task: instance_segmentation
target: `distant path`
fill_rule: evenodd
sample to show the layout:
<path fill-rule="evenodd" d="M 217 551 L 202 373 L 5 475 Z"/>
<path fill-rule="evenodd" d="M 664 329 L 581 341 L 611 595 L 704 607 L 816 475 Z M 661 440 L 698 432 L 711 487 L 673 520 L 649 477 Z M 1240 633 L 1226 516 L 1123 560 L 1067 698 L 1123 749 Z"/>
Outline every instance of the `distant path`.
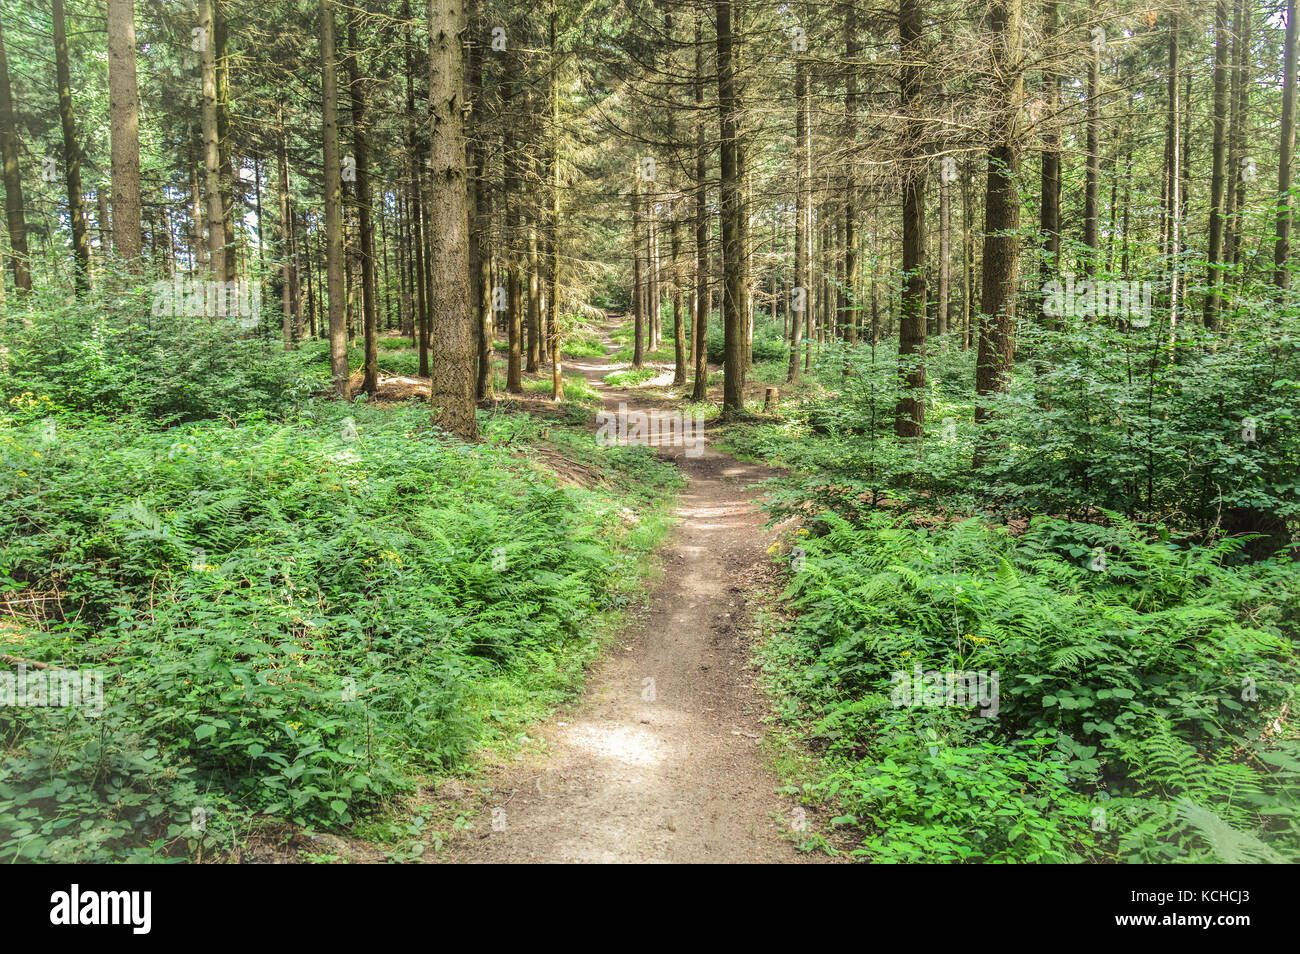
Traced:
<path fill-rule="evenodd" d="M 664 574 L 655 585 L 647 618 L 623 635 L 624 645 L 594 667 L 582 698 L 531 733 L 547 740 L 549 754 L 537 764 L 512 766 L 492 781 L 494 791 L 471 831 L 451 845 L 447 860 L 465 862 L 790 862 L 830 860 L 821 855 L 800 855 L 788 837 L 794 803 L 776 796 L 777 780 L 763 768 L 759 744 L 766 701 L 752 683 L 751 648 L 744 636 L 745 592 L 770 572 L 772 535 L 762 530 L 763 515 L 749 500 L 751 485 L 771 475 L 770 470 L 738 461 L 706 445 L 702 456 L 686 457 L 682 448 L 662 448 L 660 454 L 673 458 L 689 481 L 678 510 L 680 520 L 663 547 Z M 602 392 L 607 409 L 638 405 L 635 389 L 617 390 L 604 385 L 603 375 L 622 366 L 603 358 L 571 359 L 564 370 L 577 371 Z M 505 831 L 493 831 L 491 805 L 504 808 Z M 654 700 L 643 699 L 648 679 L 654 679 Z"/>

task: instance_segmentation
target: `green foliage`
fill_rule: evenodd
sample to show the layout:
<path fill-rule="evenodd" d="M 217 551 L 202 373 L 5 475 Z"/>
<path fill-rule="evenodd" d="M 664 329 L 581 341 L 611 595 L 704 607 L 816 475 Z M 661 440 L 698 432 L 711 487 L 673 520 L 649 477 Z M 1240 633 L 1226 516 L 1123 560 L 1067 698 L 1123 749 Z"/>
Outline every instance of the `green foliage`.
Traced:
<path fill-rule="evenodd" d="M 901 393 L 894 347 L 828 347 L 820 353 L 813 377 L 828 390 L 801 403 L 783 405 L 783 420 L 729 433 L 730 443 L 743 452 L 787 463 L 810 477 L 796 493 L 850 516 L 888 497 L 919 509 L 957 511 L 992 509 L 1008 517 L 1043 512 L 1091 520 L 1107 509 L 1188 528 L 1266 535 L 1251 551 L 1264 554 L 1287 542 L 1287 528 L 1300 526 L 1300 437 L 1294 421 L 1300 394 L 1300 349 L 1295 346 L 1296 317 L 1262 311 L 1258 325 L 1246 325 L 1231 337 L 1212 341 L 1190 334 L 1172 352 L 1156 318 L 1150 328 L 1125 333 L 1096 323 L 1079 322 L 1057 332 L 1025 327 L 1021 347 L 1031 358 L 1018 366 L 1009 394 L 987 401 L 988 421 L 977 424 L 971 391 L 975 354 L 944 338 L 930 348 L 924 439 L 903 442 L 894 437 L 894 415 Z M 986 450 L 983 468 L 971 467 L 980 446 Z"/>
<path fill-rule="evenodd" d="M 9 349 L 7 369 L 0 377 L 0 389 L 7 398 L 27 392 L 52 396 L 59 407 L 102 414 L 135 414 L 160 423 L 176 423 L 256 412 L 275 414 L 295 407 L 314 386 L 305 355 L 286 359 L 280 341 L 266 330 L 241 331 L 228 320 L 151 314 L 152 293 L 147 285 L 119 294 L 102 292 L 76 303 L 51 294 L 38 294 L 35 307 L 23 313 L 21 335 L 6 336 Z"/>
<path fill-rule="evenodd" d="M 810 794 L 840 799 L 862 830 L 862 850 L 875 860 L 1051 861 L 1112 858 L 1146 861 L 1241 856 L 1257 842 L 1274 853 L 1300 858 L 1294 793 L 1294 741 L 1269 727 L 1284 706 L 1295 707 L 1300 569 L 1285 559 L 1230 566 L 1240 540 L 1200 546 L 1110 513 L 1108 527 L 1038 517 L 1019 536 L 974 519 L 936 528 L 924 520 L 871 511 L 851 521 L 827 509 L 813 520 L 787 594 L 798 618 L 764 650 L 772 686 L 789 696 L 783 714 L 803 725 L 828 762 L 827 776 Z M 993 718 L 972 707 L 906 704 L 889 687 L 917 671 L 998 673 L 1000 703 Z M 1235 833 L 1230 838 L 1206 820 L 1210 811 Z M 1104 830 L 1094 830 L 1095 809 L 1106 807 Z M 1178 810 L 1186 800 L 1200 811 Z"/>
<path fill-rule="evenodd" d="M 308 402 L 302 414 L 277 421 L 261 417 L 156 430 L 134 421 L 58 415 L 49 431 L 39 401 L 1 423 L 0 577 L 8 594 L 35 593 L 41 614 L 9 621 L 24 657 L 104 674 L 105 710 L 0 708 L 0 858 L 103 860 L 192 852 L 191 812 L 199 806 L 223 819 L 263 812 L 313 826 L 347 826 L 422 771 L 446 771 L 509 720 L 507 698 L 556 700 L 581 677 L 580 660 L 589 656 L 594 618 L 612 607 L 606 594 L 636 571 L 633 558 L 658 538 L 628 525 L 621 508 L 632 498 L 652 509 L 670 483 L 668 466 L 640 455 L 605 455 L 586 431 L 571 436 L 613 489 L 596 491 L 565 487 L 520 442 L 538 436 L 536 420 L 500 415 L 483 419 L 484 442 L 469 448 L 432 429 L 423 406 L 386 409 Z M 230 821 L 208 826 L 207 844 L 232 837 Z"/>

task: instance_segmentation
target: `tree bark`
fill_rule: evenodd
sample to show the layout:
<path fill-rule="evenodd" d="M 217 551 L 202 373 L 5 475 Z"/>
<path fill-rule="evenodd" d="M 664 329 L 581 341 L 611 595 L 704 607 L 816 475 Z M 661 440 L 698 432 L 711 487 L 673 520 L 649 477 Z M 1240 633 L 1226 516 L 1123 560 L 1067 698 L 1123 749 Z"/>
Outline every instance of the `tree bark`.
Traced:
<path fill-rule="evenodd" d="M 478 439 L 475 394 L 475 360 L 470 322 L 473 310 L 468 287 L 468 199 L 464 120 L 465 68 L 462 44 L 467 28 L 467 13 L 460 0 L 429 0 L 430 47 L 430 84 L 431 172 L 438 203 L 430 209 L 429 241 L 433 273 L 430 307 L 431 399 L 432 423 L 469 442 Z"/>
<path fill-rule="evenodd" d="M 1061 78 L 1049 59 L 1043 70 L 1043 84 L 1046 103 L 1041 161 L 1040 218 L 1039 225 L 1043 243 L 1039 277 L 1041 286 L 1059 278 L 1060 266 L 1061 234 L 1060 230 L 1061 182 L 1061 148 L 1057 112 L 1060 105 Z M 1059 3 L 1055 0 L 1046 0 L 1044 7 L 1044 37 L 1049 40 L 1056 36 L 1059 23 Z M 1038 306 L 1041 315 L 1043 310 L 1040 300 Z"/>
<path fill-rule="evenodd" d="M 143 269 L 142 255 L 138 92 L 134 19 L 134 0 L 107 0 L 111 158 L 113 206 L 112 214 L 115 252 L 132 274 L 139 275 Z"/>
<path fill-rule="evenodd" d="M 348 69 L 356 172 L 355 188 L 358 213 L 358 253 L 361 269 L 361 292 L 364 345 L 364 371 L 362 391 L 371 396 L 378 390 L 378 357 L 377 293 L 374 260 L 374 242 L 369 174 L 369 150 L 365 92 L 360 68 L 357 23 L 357 15 L 354 10 L 349 17 L 347 65 Z"/>
<path fill-rule="evenodd" d="M 1101 92 L 1100 49 L 1099 44 L 1091 43 L 1088 64 L 1086 139 L 1087 146 L 1085 184 L 1084 229 L 1083 242 L 1088 251 L 1084 264 L 1086 273 L 1090 278 L 1096 275 L 1100 247 L 1099 234 L 1100 202 L 1100 98 Z M 1095 23 L 1099 18 L 1096 2 L 1089 5 L 1090 20 Z"/>
<path fill-rule="evenodd" d="M 989 151 L 986 197 L 981 314 L 976 373 L 976 391 L 980 399 L 1007 392 L 1015 347 L 1016 292 L 1018 279 L 1020 202 L 1016 184 L 1021 158 L 1018 119 L 1023 90 L 1022 65 L 1022 0 L 993 0 L 990 21 L 996 40 L 993 51 L 994 71 L 997 77 L 992 128 L 994 144 Z M 981 402 L 976 409 L 977 420 L 987 420 L 990 411 Z M 982 465 L 987 449 L 982 446 L 976 455 L 976 466 Z"/>
<path fill-rule="evenodd" d="M 694 50 L 695 57 L 694 94 L 696 109 L 695 179 L 694 184 L 695 250 L 696 254 L 692 352 L 694 367 L 691 401 L 700 402 L 707 399 L 707 326 L 710 307 L 710 294 L 708 277 L 709 259 L 709 214 L 707 204 L 707 166 L 708 148 L 705 124 L 704 99 L 704 41 L 703 36 L 704 0 L 696 0 Z"/>
<path fill-rule="evenodd" d="M 328 327 L 333 385 L 338 396 L 347 398 L 349 372 L 345 317 L 346 299 L 343 252 L 342 190 L 338 127 L 338 98 L 335 56 L 335 29 L 331 0 L 320 0 L 322 81 L 323 92 L 322 121 L 327 295 L 328 301 Z M 212 226 L 209 246 L 215 261 L 220 261 L 222 253 L 220 226 Z M 209 189 L 209 215 L 214 208 Z M 220 216 L 219 195 L 214 207 Z M 210 10 L 210 0 L 202 0 L 204 7 Z M 208 115 L 205 95 L 205 118 Z"/>
<path fill-rule="evenodd" d="M 1207 258 L 1207 293 L 1205 302 L 1204 323 L 1208 329 L 1217 330 L 1219 321 L 1220 293 L 1222 270 L 1225 192 L 1225 171 L 1227 144 L 1228 49 L 1229 45 L 1228 26 L 1229 15 L 1228 0 L 1216 0 L 1214 72 L 1211 193 Z"/>
<path fill-rule="evenodd" d="M 903 285 L 900 301 L 899 379 L 903 389 L 896 408 L 895 431 L 900 438 L 920 438 L 924 432 L 926 365 L 925 192 L 926 171 L 923 150 L 924 120 L 922 116 L 922 101 L 924 82 L 921 41 L 924 13 L 923 0 L 900 0 L 899 17 L 901 68 L 901 101 L 905 125 L 903 151 L 902 259 Z"/>
<path fill-rule="evenodd" d="M 87 235 L 85 202 L 81 186 L 81 169 L 82 153 L 76 137 L 75 115 L 73 106 L 64 4 L 64 0 L 53 0 L 53 29 L 60 116 L 65 157 L 65 174 L 72 239 L 74 291 L 78 298 L 90 289 L 90 262 Z"/>
<path fill-rule="evenodd" d="M 733 33 L 733 0 L 716 0 L 717 40 L 717 80 L 719 92 L 721 178 L 721 210 L 723 269 L 723 299 L 725 351 L 724 390 L 722 413 L 724 420 L 744 414 L 745 350 L 748 313 L 747 224 L 743 196 L 745 176 L 745 157 L 739 129 L 740 107 L 735 66 L 736 42 Z"/>
<path fill-rule="evenodd" d="M 225 210 L 220 181 L 221 163 L 218 124 L 217 72 L 216 46 L 214 36 L 214 0 L 199 0 L 201 83 L 201 120 L 203 144 L 204 188 L 208 234 L 208 264 L 216 280 L 224 282 L 226 273 Z M 331 49 L 329 56 L 331 76 L 334 70 L 333 57 L 333 23 L 322 20 L 322 43 L 325 25 L 329 25 Z M 322 16 L 328 19 L 330 15 L 325 12 L 327 0 L 322 0 Z M 337 136 L 337 119 L 333 119 L 335 131 Z"/>
<path fill-rule="evenodd" d="M 787 376 L 787 383 L 796 384 L 800 379 L 800 351 L 805 322 L 813 306 L 810 277 L 811 209 L 809 190 L 811 171 L 811 137 L 810 130 L 808 64 L 806 55 L 795 54 L 795 97 L 796 101 L 795 156 L 796 199 L 795 206 L 795 252 L 792 307 L 802 303 L 802 310 L 793 311 L 789 334 L 790 354 Z M 808 3 L 803 4 L 803 21 L 808 22 Z"/>
<path fill-rule="evenodd" d="M 1284 45 L 1284 61 L 1281 115 L 1279 130 L 1279 165 L 1277 199 L 1276 238 L 1274 253 L 1274 284 L 1280 289 L 1290 288 L 1290 233 L 1292 221 L 1291 194 L 1295 138 L 1296 108 L 1297 31 L 1300 27 L 1297 21 L 1295 0 L 1287 0 L 1287 23 Z"/>
<path fill-rule="evenodd" d="M 4 41 L 3 24 L 0 24 L 0 153 L 3 157 L 3 179 L 5 191 L 6 221 L 11 249 L 10 263 L 20 300 L 26 298 L 32 291 L 30 260 L 24 209 L 24 197 L 19 162 L 19 147 L 7 57 Z"/>

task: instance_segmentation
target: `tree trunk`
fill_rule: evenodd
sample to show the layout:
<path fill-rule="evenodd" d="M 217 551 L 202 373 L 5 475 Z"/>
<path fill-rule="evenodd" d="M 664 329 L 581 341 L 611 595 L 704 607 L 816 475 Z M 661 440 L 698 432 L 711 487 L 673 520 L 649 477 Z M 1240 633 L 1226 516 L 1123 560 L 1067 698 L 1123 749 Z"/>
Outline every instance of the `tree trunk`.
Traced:
<path fill-rule="evenodd" d="M 1061 227 L 1061 154 L 1058 112 L 1060 101 L 1061 78 L 1049 60 L 1043 71 L 1043 86 L 1046 99 L 1045 128 L 1042 135 L 1040 223 L 1043 245 L 1040 263 L 1040 286 L 1057 279 L 1060 271 Z M 1055 0 L 1047 0 L 1044 7 L 1044 37 L 1049 40 L 1057 35 L 1059 20 L 1059 3 Z M 1043 313 L 1042 302 L 1038 301 L 1039 313 Z"/>
<path fill-rule="evenodd" d="M 673 386 L 683 386 L 687 380 L 687 365 L 685 330 L 684 299 L 682 280 L 681 246 L 679 217 L 675 207 L 671 216 L 670 237 L 670 248 L 673 265 L 673 291 L 672 298 L 674 329 L 674 371 Z"/>
<path fill-rule="evenodd" d="M 107 0 L 107 20 L 109 60 L 110 127 L 114 241 L 116 254 L 133 274 L 140 274 L 144 268 L 142 260 L 138 93 L 134 21 L 134 0 Z"/>
<path fill-rule="evenodd" d="M 922 116 L 923 75 L 921 41 L 924 13 L 922 0 L 900 0 L 899 23 L 902 66 L 900 73 L 901 103 L 905 119 L 902 197 L 902 256 L 903 286 L 900 302 L 899 378 L 903 389 L 896 408 L 895 431 L 899 437 L 916 438 L 923 436 L 925 405 L 923 392 L 926 385 L 925 347 L 926 338 L 925 221 L 925 197 L 924 120 Z"/>
<path fill-rule="evenodd" d="M 64 4 L 64 0 L 53 0 L 53 28 L 60 115 L 66 166 L 65 173 L 73 251 L 73 273 L 75 294 L 79 297 L 89 290 L 89 250 L 87 236 L 85 202 L 81 187 L 81 150 L 76 138 L 76 128 L 72 97 Z"/>
<path fill-rule="evenodd" d="M 463 104 L 465 69 L 461 40 L 467 29 L 466 10 L 459 0 L 429 0 L 431 170 L 437 204 L 430 209 L 431 226 L 428 235 L 433 271 L 430 306 L 431 398 L 432 423 L 469 442 L 477 439 L 474 354 L 470 322 L 473 311 L 468 292 L 468 198 Z"/>
<path fill-rule="evenodd" d="M 541 337 L 541 321 L 540 282 L 536 224 L 530 220 L 528 232 L 528 346 L 526 370 L 531 373 L 538 370 L 542 352 Z"/>
<path fill-rule="evenodd" d="M 794 385 L 800 381 L 800 351 L 804 326 L 813 304 L 810 285 L 811 206 L 808 193 L 811 174 L 811 136 L 810 131 L 808 65 L 806 56 L 795 54 L 795 97 L 796 101 L 795 156 L 796 199 L 795 206 L 795 255 L 792 298 L 790 307 L 794 309 L 789 334 L 790 356 L 787 374 L 787 382 Z M 803 20 L 808 21 L 808 3 L 803 5 Z"/>
<path fill-rule="evenodd" d="M 855 62 L 860 50 L 856 13 L 856 0 L 845 0 L 845 27 L 847 69 L 846 76 L 844 139 L 850 151 L 848 171 L 845 182 L 844 225 L 844 282 L 846 309 L 842 316 L 845 322 L 846 340 L 851 345 L 856 343 L 859 308 L 857 237 L 856 227 L 858 214 L 857 183 L 853 157 L 856 153 L 857 119 L 857 74 Z M 843 372 L 849 373 L 847 361 Z"/>
<path fill-rule="evenodd" d="M 1170 265 L 1170 333 L 1171 343 L 1176 332 L 1179 304 L 1179 256 L 1181 244 L 1180 195 L 1182 180 L 1180 170 L 1181 155 L 1180 136 L 1179 44 L 1177 14 L 1171 14 L 1169 27 L 1168 48 L 1167 180 L 1166 191 L 1167 202 L 1166 211 L 1168 243 L 1167 247 Z"/>
<path fill-rule="evenodd" d="M 986 197 L 981 314 L 976 373 L 976 391 L 980 398 L 1007 392 L 1015 345 L 1016 292 L 1018 280 L 1020 203 L 1016 185 L 1021 156 L 1017 119 L 1023 90 L 1021 69 L 1022 21 L 1022 0 L 995 0 L 991 6 L 990 24 L 996 39 L 993 54 L 996 73 L 994 115 L 991 130 L 995 141 L 989 152 Z M 976 409 L 977 420 L 986 420 L 990 413 L 981 403 Z M 986 458 L 986 447 L 976 453 L 976 467 Z"/>
<path fill-rule="evenodd" d="M 1204 321 L 1206 327 L 1212 330 L 1218 329 L 1222 272 L 1220 266 L 1222 260 L 1225 192 L 1225 171 L 1227 144 L 1228 49 L 1229 45 L 1228 26 L 1229 15 L 1228 0 L 1216 0 L 1212 151 L 1211 195 L 1207 260 L 1207 293 L 1205 302 Z"/>
<path fill-rule="evenodd" d="M 745 176 L 745 156 L 739 133 L 740 108 L 735 67 L 735 38 L 733 34 L 733 0 L 716 0 L 717 36 L 717 78 L 719 93 L 721 178 L 721 212 L 723 267 L 723 299 L 725 351 L 724 393 L 722 412 L 724 419 L 742 415 L 744 411 L 745 357 L 746 327 L 748 317 L 747 226 L 743 195 Z"/>
<path fill-rule="evenodd" d="M 214 37 L 214 0 L 199 0 L 200 33 L 199 38 L 202 79 L 201 116 L 203 147 L 205 209 L 208 228 L 208 264 L 216 281 L 224 281 L 226 272 L 225 213 L 220 180 L 221 160 L 218 127 L 217 71 L 216 48 Z M 322 43 L 325 27 L 329 26 L 331 49 L 329 55 L 330 77 L 333 81 L 333 27 L 332 20 L 327 24 L 322 20 Z M 327 0 L 321 0 L 323 18 L 330 19 L 326 9 Z M 337 137 L 337 117 L 332 121 Z M 335 110 L 337 109 L 337 93 L 335 93 Z M 328 170 L 326 185 L 328 193 Z"/>
<path fill-rule="evenodd" d="M 563 384 L 561 354 L 559 253 L 560 249 L 560 202 L 559 135 L 560 113 L 559 91 L 558 0 L 551 0 L 549 14 L 549 92 L 551 111 L 550 150 L 550 189 L 551 211 L 548 249 L 550 256 L 550 342 L 553 400 L 563 400 Z"/>
<path fill-rule="evenodd" d="M 335 30 L 331 0 L 320 0 L 322 81 L 323 92 L 322 123 L 327 288 L 331 369 L 335 391 L 341 397 L 347 398 L 349 372 L 345 317 L 346 296 L 344 269 L 341 168 L 338 133 L 338 98 L 335 56 Z M 221 228 L 215 224 L 211 229 L 210 250 L 215 262 L 222 260 Z M 209 143 L 206 131 L 208 112 L 205 95 L 205 155 L 214 155 L 206 147 L 215 145 L 215 139 Z M 214 204 L 209 187 L 209 215 L 215 210 L 219 217 L 221 207 L 219 195 Z M 202 0 L 205 9 L 210 10 L 210 0 Z"/>
<path fill-rule="evenodd" d="M 1297 31 L 1300 27 L 1296 20 L 1296 0 L 1287 0 L 1287 21 L 1284 45 L 1284 65 L 1281 116 L 1279 130 L 1279 162 L 1275 250 L 1274 255 L 1274 283 L 1280 290 L 1290 287 L 1290 232 L 1292 220 L 1291 193 L 1293 174 L 1293 156 L 1295 141 L 1296 107 Z"/>
<path fill-rule="evenodd" d="M 483 44 L 478 37 L 481 32 L 481 0 L 467 0 L 469 23 L 473 25 L 469 36 L 468 80 L 470 103 L 467 135 L 469 144 L 467 190 L 469 241 L 468 283 L 477 369 L 475 393 L 478 402 L 494 401 L 493 344 L 494 321 L 491 265 L 489 197 L 488 159 L 485 138 L 483 67 Z"/>
<path fill-rule="evenodd" d="M 229 59 L 227 37 L 227 27 L 221 0 L 212 0 L 213 30 L 211 35 L 215 46 L 216 68 L 216 123 L 219 160 L 219 190 L 223 206 L 224 282 L 234 282 L 237 272 L 237 249 L 235 243 L 235 230 L 234 191 L 239 183 L 233 173 L 230 109 Z"/>
<path fill-rule="evenodd" d="M 515 74 L 521 68 L 512 52 L 502 83 L 502 110 L 504 118 L 503 145 L 505 172 L 505 202 L 508 306 L 508 341 L 507 392 L 522 393 L 522 355 L 523 311 L 522 264 L 519 252 L 521 221 L 520 208 L 523 198 L 520 184 L 518 146 L 515 133 L 517 115 L 514 106 Z"/>
<path fill-rule="evenodd" d="M 19 162 L 19 143 L 14 113 L 12 92 L 2 23 L 0 23 L 0 152 L 3 156 L 3 180 L 5 192 L 6 220 L 11 249 L 10 261 L 19 298 L 26 298 L 32 291 L 30 259 L 24 210 L 24 197 Z"/>
<path fill-rule="evenodd" d="M 1251 0 L 1237 0 L 1234 18 L 1234 33 L 1233 66 L 1230 89 L 1229 148 L 1225 213 L 1224 264 L 1234 268 L 1240 264 L 1241 248 L 1237 218 L 1240 210 L 1244 209 L 1247 181 L 1244 166 L 1248 160 L 1245 141 L 1249 92 L 1248 81 L 1248 69 L 1252 37 L 1250 33 Z"/>
<path fill-rule="evenodd" d="M 295 337 L 294 317 L 296 304 L 295 275 L 293 256 L 293 244 L 294 240 L 287 145 L 287 130 L 284 122 L 283 105 L 277 104 L 277 124 L 279 134 L 277 140 L 277 187 L 279 195 L 279 216 L 280 220 L 279 251 L 281 262 L 282 326 L 283 347 L 287 351 L 292 350 Z"/>
<path fill-rule="evenodd" d="M 352 117 L 356 179 L 355 183 L 358 214 L 358 229 L 364 350 L 364 373 L 362 391 L 372 396 L 378 389 L 378 337 L 374 243 L 369 175 L 369 150 L 365 92 L 361 76 L 357 26 L 357 15 L 354 10 L 349 17 L 347 60 Z"/>
<path fill-rule="evenodd" d="M 1085 272 L 1090 278 L 1096 275 L 1099 249 L 1100 185 L 1100 97 L 1101 93 L 1100 42 L 1091 41 L 1088 68 L 1086 139 L 1087 146 L 1085 184 L 1084 229 L 1083 243 L 1086 248 Z M 1099 18 L 1096 2 L 1089 5 L 1090 20 L 1095 23 Z"/>
<path fill-rule="evenodd" d="M 704 95 L 704 43 L 703 36 L 704 0 L 696 0 L 694 49 L 695 57 L 694 94 L 696 109 L 696 135 L 694 201 L 696 262 L 692 352 L 694 367 L 692 401 L 699 402 L 707 400 L 707 326 L 710 307 L 710 295 L 708 273 L 709 214 L 707 204 L 707 168 L 708 146 L 705 126 Z"/>
<path fill-rule="evenodd" d="M 633 352 L 632 367 L 637 370 L 643 366 L 644 358 L 643 333 L 648 315 L 648 298 L 644 273 L 641 239 L 642 231 L 641 198 L 641 171 L 638 165 L 635 183 L 632 206 L 633 272 Z"/>

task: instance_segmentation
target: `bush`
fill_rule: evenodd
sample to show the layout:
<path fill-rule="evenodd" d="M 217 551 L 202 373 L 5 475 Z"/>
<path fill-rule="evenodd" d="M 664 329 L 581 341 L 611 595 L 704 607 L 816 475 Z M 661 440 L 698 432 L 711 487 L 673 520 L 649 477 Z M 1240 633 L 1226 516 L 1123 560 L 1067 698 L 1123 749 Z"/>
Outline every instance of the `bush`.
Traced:
<path fill-rule="evenodd" d="M 49 294 L 38 295 L 22 319 L 26 326 L 9 340 L 8 366 L 0 381 L 7 399 L 29 392 L 45 396 L 61 408 L 105 414 L 133 414 L 161 423 L 182 423 L 207 418 L 254 413 L 277 414 L 295 407 L 314 385 L 304 360 L 285 358 L 277 330 L 243 331 L 226 320 L 151 315 L 151 291 L 147 285 L 117 296 L 102 292 L 76 303 Z"/>

